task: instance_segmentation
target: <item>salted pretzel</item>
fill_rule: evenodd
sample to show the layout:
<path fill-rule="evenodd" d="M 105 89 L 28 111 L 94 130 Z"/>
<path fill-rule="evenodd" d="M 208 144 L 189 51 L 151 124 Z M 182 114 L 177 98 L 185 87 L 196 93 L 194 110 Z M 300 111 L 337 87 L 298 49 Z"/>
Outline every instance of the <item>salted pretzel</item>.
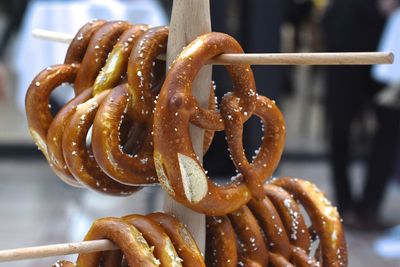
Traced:
<path fill-rule="evenodd" d="M 85 240 L 109 239 L 117 245 L 120 250 L 102 252 L 82 253 L 78 256 L 76 266 L 95 267 L 101 266 L 106 267 L 113 267 L 124 266 L 124 261 L 130 266 L 158 266 L 173 267 L 206 266 L 196 244 L 191 235 L 183 224 L 178 220 L 170 215 L 162 213 L 153 213 L 145 216 L 141 215 L 131 215 L 120 218 L 110 217 L 96 220 L 93 224 L 86 236 Z M 69 267 L 76 265 L 67 261 L 58 261 L 54 266 L 62 266 Z"/>
<path fill-rule="evenodd" d="M 128 78 L 128 82 L 117 86 L 107 97 L 104 102 L 100 107 L 93 125 L 93 153 L 100 167 L 111 177 L 121 183 L 132 185 L 149 184 L 157 183 L 157 177 L 155 170 L 153 161 L 152 114 L 155 99 L 158 92 L 153 90 L 152 86 L 153 64 L 157 56 L 165 51 L 168 35 L 168 28 L 164 27 L 157 27 L 159 28 L 150 29 L 138 40 L 130 55 L 127 70 Z M 133 156 L 125 151 L 121 145 L 120 134 L 120 127 L 125 119 L 130 120 L 130 123 L 141 130 L 142 134 L 141 138 L 138 138 L 139 143 Z"/>
<path fill-rule="evenodd" d="M 75 36 L 70 45 L 63 64 L 49 67 L 44 70 L 37 75 L 32 82 L 27 91 L 25 103 L 27 117 L 29 130 L 35 142 L 48 161 L 53 169 L 63 181 L 73 186 L 79 186 L 79 184 L 64 167 L 54 163 L 51 156 L 48 152 L 48 143 L 46 139 L 53 117 L 51 114 L 50 98 L 50 94 L 60 85 L 64 83 L 74 83 L 78 69 L 91 39 L 93 35 L 106 21 L 97 20 L 89 22 L 82 27 Z"/>
<path fill-rule="evenodd" d="M 84 184 L 95 190 L 109 194 L 126 195 L 130 194 L 138 190 L 139 188 L 123 185 L 115 181 L 101 170 L 96 161 L 86 148 L 86 136 L 94 121 L 98 108 L 108 94 L 101 93 L 109 86 L 112 86 L 121 81 L 121 77 L 126 73 L 126 68 L 127 58 L 134 44 L 147 27 L 140 25 L 130 27 L 122 34 L 111 52 L 103 69 L 98 76 L 93 86 L 93 90 L 94 98 L 88 100 L 87 102 L 80 104 L 78 108 L 71 114 L 64 130 L 62 145 L 64 158 L 73 175 Z M 102 136 L 102 138 L 108 138 L 108 136 Z M 92 139 L 92 149 L 94 147 Z"/>
<path fill-rule="evenodd" d="M 79 79 L 79 71 L 82 59 L 84 65 L 90 64 L 91 58 L 83 59 L 91 51 L 96 54 L 95 49 L 104 50 L 100 45 L 109 42 L 111 38 L 106 38 L 97 32 L 105 28 L 110 28 L 110 25 L 117 25 L 113 31 L 119 31 L 122 23 L 118 22 L 112 23 L 107 23 L 104 21 L 92 21 L 82 27 L 72 41 L 67 53 L 65 60 L 65 64 L 49 67 L 42 71 L 33 81 L 28 89 L 26 97 L 26 109 L 29 127 L 32 136 L 40 149 L 46 157 L 53 169 L 60 178 L 67 183 L 74 186 L 81 186 L 70 174 L 65 165 L 60 153 L 56 152 L 52 153 L 53 149 L 59 152 L 59 145 L 62 139 L 58 135 L 53 135 L 47 139 L 48 131 L 53 121 L 51 114 L 49 103 L 49 99 L 51 92 L 63 83 L 75 83 L 75 79 Z M 88 100 L 86 92 L 84 96 L 80 96 L 70 102 L 68 106 L 73 109 L 82 101 Z M 61 116 L 60 122 L 64 122 L 65 117 Z M 48 145 L 49 141 L 59 144 Z M 89 75 L 96 75 L 96 73 L 91 74 L 87 71 Z M 100 62 L 100 56 L 96 59 Z M 93 39 L 98 40 L 98 42 L 93 41 Z M 48 150 L 49 145 L 52 149 Z M 107 55 L 108 52 L 102 54 Z M 82 82 L 85 79 L 81 78 Z"/>
<path fill-rule="evenodd" d="M 49 134 L 49 143 L 54 142 L 54 146 L 48 146 L 54 149 L 54 156 L 60 163 L 64 160 L 74 177 L 90 188 L 100 192 L 115 195 L 128 195 L 138 190 L 137 188 L 121 185 L 113 180 L 102 172 L 90 154 L 86 149 L 86 135 L 91 125 L 98 105 L 104 100 L 105 94 L 101 97 L 97 97 L 103 90 L 107 89 L 107 85 L 111 86 L 119 82 L 126 69 L 127 56 L 128 56 L 135 40 L 135 35 L 140 36 L 146 27 L 142 25 L 131 26 L 127 29 L 118 37 L 115 33 L 121 32 L 121 27 L 125 25 L 118 22 L 106 23 L 95 35 L 88 48 L 89 52 L 85 54 L 84 62 L 91 60 L 99 53 L 104 56 L 104 52 L 100 53 L 100 45 L 109 50 L 111 45 L 117 41 L 107 60 L 103 69 L 100 73 L 92 88 L 85 89 L 77 98 L 83 94 L 87 96 L 80 103 L 69 102 L 59 113 L 61 117 L 56 118 L 53 125 L 55 130 L 49 132 L 57 134 L 56 138 Z M 114 25 L 120 25 L 112 29 L 115 34 L 104 35 L 104 32 Z M 83 108 L 92 106 L 95 102 L 96 108 L 88 109 Z M 91 119 L 90 123 L 84 119 L 86 116 Z M 109 62 L 114 62 L 112 70 Z M 98 67 L 92 71 L 98 71 Z M 95 100 L 90 97 L 94 95 Z M 103 43 L 107 44 L 106 48 Z"/>
<path fill-rule="evenodd" d="M 273 102 L 256 94 L 256 89 L 252 72 L 248 65 L 242 65 L 226 66 L 232 77 L 234 85 L 234 91 L 224 97 L 221 107 L 221 114 L 214 110 L 203 110 L 191 94 L 191 85 L 197 73 L 206 61 L 222 53 L 244 53 L 239 44 L 230 36 L 220 33 L 210 33 L 199 37 L 186 47 L 173 63 L 162 88 L 157 102 L 154 120 L 154 157 L 157 173 L 161 184 L 166 191 L 177 201 L 196 211 L 210 215 L 224 215 L 238 209 L 250 200 L 253 192 L 257 198 L 262 190 L 262 184 L 272 173 L 279 161 L 282 151 L 285 134 L 283 117 Z M 223 186 L 218 186 L 209 180 L 201 164 L 197 159 L 192 146 L 189 133 L 189 121 L 207 130 L 220 130 L 225 129 L 232 156 L 236 166 L 243 172 L 234 183 Z M 253 113 L 261 117 L 266 125 L 263 144 L 255 161 L 251 164 L 244 160 L 242 145 L 234 143 L 241 137 L 242 125 Z"/>

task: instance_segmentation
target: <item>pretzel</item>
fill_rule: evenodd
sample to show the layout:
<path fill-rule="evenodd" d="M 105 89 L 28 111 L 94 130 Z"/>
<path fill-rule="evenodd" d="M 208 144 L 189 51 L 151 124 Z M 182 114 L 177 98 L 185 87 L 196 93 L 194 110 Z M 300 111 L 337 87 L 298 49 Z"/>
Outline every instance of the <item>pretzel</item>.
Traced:
<path fill-rule="evenodd" d="M 196 244 L 191 235 L 182 222 L 170 215 L 158 212 L 156 213 L 152 213 L 146 216 L 160 225 L 165 231 L 171 240 L 179 256 L 182 260 L 182 264 L 184 267 L 188 266 L 205 266 L 203 258 Z"/>
<path fill-rule="evenodd" d="M 250 210 L 247 206 L 243 206 L 237 211 L 228 215 L 231 222 L 235 230 L 236 234 L 238 238 L 238 248 L 240 256 L 239 265 L 242 261 L 245 266 L 267 266 L 269 261 L 268 252 L 264 239 L 263 235 L 255 217 L 253 215 Z"/>
<path fill-rule="evenodd" d="M 91 166 L 81 166 L 73 165 L 71 155 L 62 152 L 63 144 L 62 146 L 63 134 L 68 131 L 77 126 L 69 124 L 71 117 L 79 115 L 74 115 L 76 106 L 89 99 L 92 94 L 91 88 L 85 90 L 77 97 L 65 106 L 57 115 L 52 125 L 54 129 L 50 129 L 48 137 L 49 148 L 53 150 L 53 158 L 55 162 L 62 162 L 65 167 L 64 158 L 64 153 L 70 158 L 70 168 L 75 168 L 73 173 L 76 178 L 84 169 L 88 170 L 82 177 L 78 178 L 87 182 L 83 183 L 94 189 L 116 195 L 118 190 L 122 195 L 130 194 L 136 191 L 126 186 L 121 186 L 114 182 L 108 177 L 99 171 L 95 162 L 87 157 L 80 162 L 92 162 Z M 129 53 L 137 36 L 141 35 L 146 27 L 142 25 L 132 26 L 123 33 L 110 54 L 105 66 L 98 76 L 93 87 L 93 94 L 97 94 L 104 90 L 108 86 L 112 86 L 121 80 L 121 76 L 126 70 L 125 66 L 127 61 L 126 57 Z M 109 181 L 105 183 L 115 188 L 110 190 L 107 186 L 103 186 L 104 182 L 98 181 Z M 94 48 L 99 45 L 98 42 L 92 42 L 90 47 Z M 73 152 L 77 153 L 77 147 L 69 147 Z M 65 141 L 67 146 L 71 146 L 72 142 Z M 108 28 L 110 24 L 106 24 L 103 28 Z M 96 175 L 99 179 L 93 179 Z M 86 57 L 87 60 L 93 57 Z M 66 125 L 71 125 L 67 129 Z M 91 172 L 94 174 L 89 174 Z"/>
<path fill-rule="evenodd" d="M 131 53 L 128 65 L 128 83 L 120 85 L 115 88 L 101 105 L 93 125 L 93 150 L 95 158 L 101 167 L 105 172 L 116 180 L 122 183 L 131 185 L 146 184 L 151 184 L 157 182 L 157 178 L 153 162 L 152 113 L 155 98 L 158 92 L 152 90 L 151 78 L 153 67 L 153 63 L 159 54 L 165 52 L 168 35 L 168 28 L 164 27 L 159 27 L 147 31 L 138 41 Z M 120 127 L 125 117 L 127 111 L 132 123 L 142 124 L 144 136 L 139 147 L 134 156 L 127 153 L 122 149 L 120 139 Z"/>
<path fill-rule="evenodd" d="M 105 21 L 92 21 L 82 27 L 71 43 L 65 59 L 65 64 L 53 66 L 45 69 L 33 80 L 26 94 L 26 110 L 29 128 L 33 138 L 53 169 L 60 178 L 67 183 L 74 186 L 80 186 L 65 167 L 64 161 L 60 158 L 61 153 L 54 152 L 49 156 L 47 144 L 49 140 L 47 140 L 47 133 L 53 120 L 50 109 L 49 100 L 51 92 L 63 83 L 74 83 L 80 67 L 80 61 L 84 60 L 83 58 L 88 49 L 92 51 L 101 43 L 89 42 L 93 36 L 98 40 L 100 36 L 97 33 L 99 29 L 103 29 Z M 51 146 L 54 150 L 58 148 L 62 138 L 57 138 L 57 136 L 53 136 L 49 139 L 59 143 Z M 89 65 L 89 57 L 83 65 Z M 109 39 L 104 38 L 104 42 Z M 76 103 L 72 103 L 72 107 Z"/>
<path fill-rule="evenodd" d="M 284 135 L 283 119 L 274 104 L 264 98 L 260 98 L 256 93 L 253 75 L 248 65 L 226 66 L 233 79 L 234 92 L 225 97 L 221 109 L 221 114 L 214 110 L 203 110 L 191 94 L 191 88 L 192 82 L 197 73 L 207 60 L 222 53 L 243 53 L 242 49 L 234 39 L 222 33 L 210 33 L 199 37 L 184 49 L 172 65 L 162 88 L 157 102 L 154 120 L 154 159 L 157 172 L 161 185 L 175 200 L 196 211 L 210 215 L 224 215 L 238 209 L 250 200 L 252 191 L 257 197 L 262 187 L 262 183 L 270 175 L 277 164 L 282 150 Z M 217 186 L 208 179 L 203 168 L 195 155 L 190 140 L 188 127 L 189 121 L 207 130 L 219 130 L 227 128 L 227 135 L 237 136 L 241 136 L 240 124 L 231 120 L 235 114 L 243 124 L 252 114 L 257 107 L 261 109 L 257 114 L 267 120 L 268 125 L 273 127 L 266 132 L 267 138 L 263 143 L 261 150 L 254 163 L 255 171 L 251 171 L 249 166 L 244 166 L 244 180 L 242 174 L 235 182 L 225 186 Z M 241 165 L 241 152 L 236 144 L 231 152 L 237 166 Z M 228 139 L 228 144 L 232 147 L 232 141 Z M 267 112 L 269 105 L 273 111 Z M 278 124 L 273 126 L 269 122 Z M 233 106 L 224 106 L 232 103 Z"/>
<path fill-rule="evenodd" d="M 347 251 L 343 227 L 338 212 L 325 197 L 316 187 L 315 185 L 309 182 L 295 178 L 284 177 L 271 182 L 273 184 L 282 188 L 294 196 L 295 199 L 304 207 L 308 214 L 312 223 L 312 225 L 320 240 L 320 246 L 322 257 L 322 266 L 347 266 Z"/>
<path fill-rule="evenodd" d="M 206 252 L 205 259 L 208 266 L 229 267 L 233 267 L 237 266 L 238 257 L 237 252 L 236 240 L 237 238 L 235 232 L 231 223 L 227 216 L 222 216 L 218 217 L 206 217 L 206 232 L 207 236 L 206 241 Z"/>
<path fill-rule="evenodd" d="M 69 169 L 76 179 L 78 179 L 81 183 L 98 192 L 114 195 L 128 195 L 140 189 L 139 187 L 124 185 L 115 181 L 105 174 L 98 166 L 93 156 L 90 155 L 86 147 L 86 136 L 92 124 L 99 105 L 109 93 L 108 89 L 83 103 L 79 105 L 74 113 L 70 118 L 64 132 L 62 144 L 64 158 Z"/>

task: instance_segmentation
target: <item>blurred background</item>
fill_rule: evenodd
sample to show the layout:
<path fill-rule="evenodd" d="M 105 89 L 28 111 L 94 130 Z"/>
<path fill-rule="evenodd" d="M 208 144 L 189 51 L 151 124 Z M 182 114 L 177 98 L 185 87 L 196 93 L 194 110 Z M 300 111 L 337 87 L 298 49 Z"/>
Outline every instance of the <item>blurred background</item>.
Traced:
<path fill-rule="evenodd" d="M 258 92 L 276 101 L 286 117 L 287 137 L 285 151 L 275 176 L 293 176 L 311 180 L 337 205 L 344 219 L 349 250 L 350 266 L 400 266 L 400 199 L 400 147 L 399 143 L 400 105 L 400 64 L 389 66 L 254 66 Z M 160 209 L 164 193 L 157 187 L 146 188 L 133 196 L 125 198 L 111 198 L 86 190 L 72 188 L 62 183 L 51 170 L 46 161 L 29 136 L 24 109 L 24 95 L 29 84 L 37 73 L 48 66 L 62 62 L 68 45 L 35 39 L 31 35 L 32 29 L 39 28 L 74 34 L 81 25 L 94 18 L 127 20 L 134 23 L 144 23 L 156 26 L 168 24 L 172 1 L 141 0 L 123 1 L 50 1 L 17 0 L 13 1 L 0 1 L 0 181 L 0 249 L 40 245 L 81 240 L 95 218 L 148 212 Z M 210 0 L 213 30 L 227 33 L 238 39 L 246 52 L 309 52 L 400 51 L 400 43 L 395 39 L 400 33 L 400 1 L 394 0 Z M 235 173 L 226 151 L 223 133 L 217 135 L 205 159 L 205 165 L 211 176 L 225 179 Z M 259 121 L 253 119 L 246 123 L 244 142 L 249 158 L 259 145 L 261 130 Z M 215 67 L 213 77 L 217 86 L 216 95 L 221 97 L 230 86 L 230 80 L 222 67 Z M 49 266 L 57 260 L 68 256 L 0 264 L 0 266 Z M 54 101 L 65 102 L 70 93 L 59 93 L 53 97 Z"/>

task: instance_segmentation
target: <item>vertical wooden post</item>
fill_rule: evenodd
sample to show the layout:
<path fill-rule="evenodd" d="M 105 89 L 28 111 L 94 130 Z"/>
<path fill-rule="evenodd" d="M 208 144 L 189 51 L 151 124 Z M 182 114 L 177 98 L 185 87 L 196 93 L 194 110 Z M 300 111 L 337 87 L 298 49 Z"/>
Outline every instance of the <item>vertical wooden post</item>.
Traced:
<path fill-rule="evenodd" d="M 186 45 L 200 35 L 211 31 L 211 24 L 209 0 L 174 0 L 170 24 L 170 30 L 168 42 L 167 57 L 167 68 Z M 205 250 L 205 216 L 189 209 L 176 202 L 167 195 L 164 201 L 164 211 L 173 214 L 186 224 L 196 241 L 203 254 Z M 207 108 L 211 85 L 211 76 L 212 66 L 205 66 L 200 72 L 193 85 L 193 94 L 197 99 L 201 106 Z M 201 161 L 203 157 L 203 150 L 204 130 L 191 125 L 190 132 L 194 150 Z"/>

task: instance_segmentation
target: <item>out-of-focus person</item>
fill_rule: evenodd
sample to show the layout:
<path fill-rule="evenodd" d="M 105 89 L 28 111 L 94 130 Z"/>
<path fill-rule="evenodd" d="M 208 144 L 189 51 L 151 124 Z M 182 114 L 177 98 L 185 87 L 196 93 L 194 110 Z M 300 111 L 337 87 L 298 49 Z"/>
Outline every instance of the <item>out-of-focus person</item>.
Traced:
<path fill-rule="evenodd" d="M 326 107 L 329 126 L 330 159 L 332 170 L 332 180 L 338 207 L 343 215 L 345 222 L 352 226 L 362 228 L 380 228 L 384 226 L 379 217 L 379 211 L 384 195 L 385 189 L 393 170 L 396 151 L 396 143 L 399 133 L 399 117 L 397 112 L 377 104 L 374 100 L 374 95 L 385 86 L 372 78 L 370 66 L 331 66 L 327 68 L 326 79 Z M 382 2 L 378 0 L 333 0 L 328 7 L 323 21 L 324 39 L 328 51 L 333 52 L 376 51 L 384 25 L 385 19 L 380 8 Z M 349 172 L 349 167 L 352 157 L 352 147 L 350 143 L 351 127 L 358 115 L 365 112 L 366 108 L 372 109 L 376 119 L 376 125 L 368 153 L 365 182 L 361 192 L 361 196 L 357 199 L 352 188 Z"/>

